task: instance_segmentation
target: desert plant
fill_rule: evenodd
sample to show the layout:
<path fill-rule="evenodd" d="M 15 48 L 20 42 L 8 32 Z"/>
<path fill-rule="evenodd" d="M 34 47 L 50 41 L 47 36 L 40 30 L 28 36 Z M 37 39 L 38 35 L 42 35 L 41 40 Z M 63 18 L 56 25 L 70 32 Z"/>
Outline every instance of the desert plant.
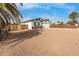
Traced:
<path fill-rule="evenodd" d="M 16 23 L 20 23 L 20 20 L 22 17 L 20 13 L 17 8 L 16 4 L 14 3 L 0 3 L 0 35 L 2 38 L 3 39 L 7 36 L 8 32 L 9 25 L 12 24 Z M 0 37 L 0 39 L 1 39 L 1 38 Z"/>
<path fill-rule="evenodd" d="M 70 21 L 68 22 L 67 23 L 67 24 L 74 25 L 75 25 L 75 23 Z"/>
<path fill-rule="evenodd" d="M 60 22 L 59 25 L 63 25 L 64 23 L 65 22 Z"/>
<path fill-rule="evenodd" d="M 57 23 L 60 23 L 60 21 L 57 21 Z"/>

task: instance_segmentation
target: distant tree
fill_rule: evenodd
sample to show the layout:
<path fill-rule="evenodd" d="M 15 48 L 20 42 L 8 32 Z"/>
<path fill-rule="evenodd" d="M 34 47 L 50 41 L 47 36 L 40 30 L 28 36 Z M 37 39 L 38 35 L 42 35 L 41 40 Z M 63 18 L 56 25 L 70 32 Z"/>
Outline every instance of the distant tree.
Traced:
<path fill-rule="evenodd" d="M 74 25 L 75 25 L 75 23 L 70 21 L 68 22 L 67 23 L 67 24 Z"/>
<path fill-rule="evenodd" d="M 60 21 L 57 21 L 57 23 L 60 23 Z"/>
<path fill-rule="evenodd" d="M 72 22 L 77 22 L 78 14 L 78 13 L 74 11 L 75 12 L 73 12 L 69 14 L 69 18 L 71 18 Z"/>
<path fill-rule="evenodd" d="M 64 24 L 64 22 L 60 22 L 60 25 Z"/>

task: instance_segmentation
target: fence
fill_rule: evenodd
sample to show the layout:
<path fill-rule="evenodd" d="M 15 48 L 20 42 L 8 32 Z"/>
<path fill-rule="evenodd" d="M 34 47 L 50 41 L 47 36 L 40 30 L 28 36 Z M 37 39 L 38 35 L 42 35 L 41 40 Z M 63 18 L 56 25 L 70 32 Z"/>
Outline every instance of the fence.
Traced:
<path fill-rule="evenodd" d="M 11 24 L 9 29 L 10 31 L 21 30 L 21 25 L 19 24 Z"/>
<path fill-rule="evenodd" d="M 79 26 L 72 25 L 64 24 L 60 25 L 58 24 L 52 24 L 51 23 L 50 28 L 79 28 Z"/>

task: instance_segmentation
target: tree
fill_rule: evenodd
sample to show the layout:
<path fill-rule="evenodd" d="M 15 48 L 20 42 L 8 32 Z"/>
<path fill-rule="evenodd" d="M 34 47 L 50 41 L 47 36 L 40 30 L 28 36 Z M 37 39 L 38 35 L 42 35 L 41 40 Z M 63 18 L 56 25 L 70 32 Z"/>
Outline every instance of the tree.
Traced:
<path fill-rule="evenodd" d="M 57 21 L 57 23 L 60 23 L 60 21 Z"/>
<path fill-rule="evenodd" d="M 65 23 L 63 22 L 59 23 L 62 25 Z"/>
<path fill-rule="evenodd" d="M 20 13 L 17 8 L 16 4 L 14 3 L 0 3 L 0 38 L 1 36 L 0 40 L 2 38 L 3 39 L 7 36 L 8 32 L 8 28 L 10 24 L 12 24 L 17 23 L 15 24 L 20 23 L 20 21 L 22 18 L 22 17 Z"/>
<path fill-rule="evenodd" d="M 78 13 L 74 11 L 75 12 L 73 12 L 69 14 L 69 18 L 71 18 L 72 22 L 77 22 Z"/>

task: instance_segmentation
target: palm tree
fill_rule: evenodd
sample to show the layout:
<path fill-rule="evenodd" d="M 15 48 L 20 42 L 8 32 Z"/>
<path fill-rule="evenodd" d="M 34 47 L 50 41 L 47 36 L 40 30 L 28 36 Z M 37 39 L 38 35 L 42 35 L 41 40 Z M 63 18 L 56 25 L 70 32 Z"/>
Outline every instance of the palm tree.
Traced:
<path fill-rule="evenodd" d="M 20 23 L 20 20 L 22 17 L 20 13 L 17 8 L 16 4 L 14 3 L 0 3 L 0 35 L 1 33 L 0 37 L 2 37 L 3 40 L 7 35 L 9 25 L 12 24 L 17 23 L 15 24 Z M 21 3 L 21 5 L 22 5 L 22 4 Z M 0 38 L 0 39 L 1 39 L 2 38 Z"/>
<path fill-rule="evenodd" d="M 72 22 L 77 22 L 78 13 L 74 11 L 74 13 L 73 11 L 70 15 L 69 13 L 69 18 L 71 18 Z"/>

